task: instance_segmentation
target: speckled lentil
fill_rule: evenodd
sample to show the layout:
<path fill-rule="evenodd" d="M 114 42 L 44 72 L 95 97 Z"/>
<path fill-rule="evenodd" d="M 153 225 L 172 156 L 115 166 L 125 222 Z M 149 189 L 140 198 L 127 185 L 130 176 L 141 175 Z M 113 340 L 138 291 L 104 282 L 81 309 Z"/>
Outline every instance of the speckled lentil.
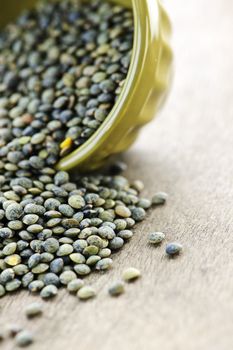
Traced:
<path fill-rule="evenodd" d="M 148 240 L 150 244 L 154 244 L 156 245 L 161 243 L 165 238 L 165 234 L 161 232 L 151 232 L 148 236 Z"/>
<path fill-rule="evenodd" d="M 179 243 L 174 242 L 172 243 L 167 244 L 166 248 L 166 252 L 169 256 L 173 256 L 177 255 L 181 253 L 183 249 L 183 246 Z"/>
<path fill-rule="evenodd" d="M 82 288 L 78 290 L 77 295 L 79 299 L 84 300 L 85 300 L 95 297 L 96 293 L 94 289 L 90 286 L 86 286 L 82 287 Z"/>
<path fill-rule="evenodd" d="M 160 205 L 165 203 L 168 197 L 168 194 L 164 192 L 157 192 L 152 198 L 152 204 L 155 205 Z"/>
<path fill-rule="evenodd" d="M 43 299 L 47 299 L 52 298 L 56 296 L 58 291 L 56 286 L 54 285 L 48 285 L 46 286 L 41 290 L 40 295 Z"/>

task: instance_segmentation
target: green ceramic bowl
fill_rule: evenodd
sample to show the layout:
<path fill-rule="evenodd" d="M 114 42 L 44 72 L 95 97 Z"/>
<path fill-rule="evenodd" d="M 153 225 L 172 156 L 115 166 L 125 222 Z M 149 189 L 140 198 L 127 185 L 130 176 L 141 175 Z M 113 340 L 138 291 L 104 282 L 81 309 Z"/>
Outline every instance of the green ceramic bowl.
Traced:
<path fill-rule="evenodd" d="M 124 87 L 117 102 L 105 120 L 95 133 L 80 147 L 67 156 L 61 159 L 57 166 L 59 169 L 68 170 L 73 168 L 77 168 L 82 171 L 95 169 L 99 167 L 111 156 L 126 150 L 135 140 L 141 127 L 153 119 L 165 98 L 170 87 L 172 66 L 172 52 L 169 44 L 171 29 L 169 20 L 159 0 L 113 0 L 113 2 L 129 7 L 133 8 L 135 32 L 132 58 L 129 70 Z M 3 25 L 15 17 L 24 8 L 32 7 L 37 0 L 0 0 L 0 24 Z"/>

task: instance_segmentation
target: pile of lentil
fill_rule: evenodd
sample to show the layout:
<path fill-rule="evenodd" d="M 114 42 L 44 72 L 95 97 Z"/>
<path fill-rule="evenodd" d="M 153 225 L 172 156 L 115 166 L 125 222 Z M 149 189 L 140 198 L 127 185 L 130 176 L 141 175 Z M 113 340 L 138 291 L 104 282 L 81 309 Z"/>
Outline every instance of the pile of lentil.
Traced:
<path fill-rule="evenodd" d="M 1 174 L 0 213 L 1 217 L 0 234 L 0 295 L 13 291 L 21 287 L 27 288 L 32 292 L 41 292 L 41 296 L 45 298 L 56 295 L 58 287 L 63 285 L 68 286 L 70 282 L 88 274 L 93 270 L 105 270 L 110 268 L 112 264 L 111 254 L 122 247 L 133 235 L 131 228 L 145 217 L 145 209 L 149 208 L 151 204 L 150 200 L 138 197 L 138 185 L 137 181 L 131 188 L 126 178 L 119 176 L 98 175 L 78 178 L 75 183 L 69 181 L 69 174 L 65 172 L 56 172 L 51 168 L 43 168 L 38 175 L 38 179 L 34 180 L 30 177 L 16 177 L 10 180 Z"/>
<path fill-rule="evenodd" d="M 63 2 L 42 3 L 35 9 L 24 13 L 14 24 L 10 24 L 0 35 L 0 131 L 0 296 L 21 288 L 27 288 L 32 292 L 39 292 L 44 299 L 55 296 L 60 286 L 67 286 L 69 292 L 77 292 L 81 299 L 95 293 L 79 279 L 95 270 L 102 271 L 110 268 L 112 264 L 111 254 L 122 247 L 133 235 L 131 228 L 145 217 L 146 211 L 151 205 L 151 201 L 138 196 L 143 187 L 141 181 L 136 181 L 131 185 L 124 176 L 100 175 L 78 176 L 73 182 L 67 172 L 55 170 L 54 166 L 61 157 L 82 144 L 91 136 L 104 120 L 112 108 L 123 86 L 129 66 L 133 39 L 133 24 L 132 11 L 97 0 L 85 4 L 71 0 Z"/>

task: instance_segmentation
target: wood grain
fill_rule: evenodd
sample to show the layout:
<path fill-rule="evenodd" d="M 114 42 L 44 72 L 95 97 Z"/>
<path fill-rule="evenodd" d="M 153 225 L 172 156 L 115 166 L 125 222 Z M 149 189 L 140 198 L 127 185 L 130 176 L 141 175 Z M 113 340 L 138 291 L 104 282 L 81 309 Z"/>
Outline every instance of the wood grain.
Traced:
<path fill-rule="evenodd" d="M 97 299 L 84 304 L 62 291 L 54 302 L 47 302 L 45 316 L 34 321 L 26 321 L 23 312 L 24 304 L 36 299 L 24 292 L 0 300 L 0 325 L 15 321 L 35 331 L 36 342 L 30 349 L 83 350 L 89 349 L 120 350 L 230 350 L 233 346 L 232 318 L 233 306 L 232 298 L 233 292 L 232 267 L 233 242 L 232 235 L 233 213 L 233 92 L 232 73 L 233 49 L 231 44 L 233 28 L 233 0 L 194 0 L 184 1 L 174 0 L 166 3 L 173 21 L 176 64 L 174 85 L 169 100 L 159 118 L 143 130 L 139 141 L 125 157 L 129 165 L 128 175 L 131 179 L 140 178 L 146 183 L 145 196 L 159 190 L 167 191 L 170 196 L 167 205 L 149 213 L 147 220 L 137 227 L 135 237 L 125 248 L 114 257 L 114 269 L 107 274 L 90 276 L 89 281 L 95 285 L 99 292 Z M 178 240 L 184 244 L 184 254 L 179 258 L 170 261 L 165 257 L 164 246 L 154 249 L 147 246 L 147 233 L 152 230 L 163 230 L 167 235 L 168 241 Z M 108 298 L 106 289 L 110 282 L 120 277 L 122 270 L 131 265 L 140 268 L 144 277 L 133 285 L 128 285 L 126 294 L 117 299 Z M 4 350 L 14 349 L 13 343 L 9 341 L 0 346 Z"/>

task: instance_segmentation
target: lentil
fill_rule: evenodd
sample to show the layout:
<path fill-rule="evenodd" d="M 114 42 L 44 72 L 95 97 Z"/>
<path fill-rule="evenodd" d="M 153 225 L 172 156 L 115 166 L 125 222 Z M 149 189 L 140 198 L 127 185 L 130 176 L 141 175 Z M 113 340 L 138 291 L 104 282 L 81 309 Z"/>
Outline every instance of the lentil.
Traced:
<path fill-rule="evenodd" d="M 165 238 L 165 234 L 161 232 L 153 232 L 148 235 L 148 240 L 150 244 L 160 244 Z"/>
<path fill-rule="evenodd" d="M 152 204 L 155 205 L 160 205 L 165 203 L 168 197 L 168 194 L 164 192 L 157 192 L 152 198 Z"/>
<path fill-rule="evenodd" d="M 22 347 L 26 347 L 30 345 L 34 340 L 33 336 L 30 332 L 26 330 L 22 330 L 17 334 L 15 338 L 17 346 Z"/>
<path fill-rule="evenodd" d="M 129 282 L 133 281 L 139 278 L 141 275 L 140 271 L 137 269 L 132 267 L 125 269 L 122 276 L 124 281 Z"/>
<path fill-rule="evenodd" d="M 183 248 L 181 244 L 179 243 L 173 242 L 175 243 L 171 243 L 167 244 L 166 249 L 166 253 L 170 256 L 172 256 L 180 254 Z"/>
<path fill-rule="evenodd" d="M 41 315 L 42 313 L 43 307 L 42 309 L 42 304 L 35 302 L 34 303 L 27 305 L 25 309 L 25 313 L 28 318 L 32 318 L 36 316 Z"/>
<path fill-rule="evenodd" d="M 115 282 L 109 287 L 108 291 L 111 296 L 118 296 L 123 293 L 124 293 L 124 283 L 120 281 L 116 281 L 118 282 Z"/>
<path fill-rule="evenodd" d="M 82 287 L 82 288 L 78 290 L 77 295 L 79 299 L 84 300 L 85 300 L 95 297 L 96 294 L 94 289 L 90 286 L 86 286 Z"/>

